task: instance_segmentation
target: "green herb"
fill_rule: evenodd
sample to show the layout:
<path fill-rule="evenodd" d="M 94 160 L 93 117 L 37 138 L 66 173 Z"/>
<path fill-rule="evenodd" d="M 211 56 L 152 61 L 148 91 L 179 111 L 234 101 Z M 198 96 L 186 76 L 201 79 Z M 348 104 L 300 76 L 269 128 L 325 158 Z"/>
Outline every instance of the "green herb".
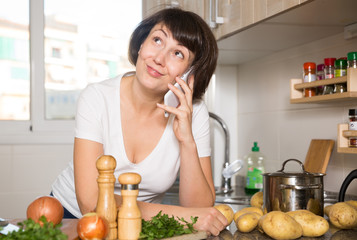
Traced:
<path fill-rule="evenodd" d="M 148 221 L 142 220 L 142 230 L 140 234 L 140 239 L 146 239 L 151 240 L 171 237 L 195 232 L 193 226 L 197 221 L 198 217 L 191 217 L 192 224 L 188 222 L 183 218 L 177 217 L 177 221 L 174 216 L 170 217 L 166 214 L 162 215 L 161 210 L 156 216 L 152 217 L 152 219 Z"/>
<path fill-rule="evenodd" d="M 20 227 L 18 231 L 13 231 L 5 235 L 0 235 L 0 240 L 6 239 L 7 240 L 67 240 L 68 236 L 62 232 L 60 228 L 61 224 L 54 226 L 52 222 L 47 222 L 46 216 L 42 216 L 39 220 L 43 223 L 43 226 L 31 219 L 28 219 L 18 223 Z"/>

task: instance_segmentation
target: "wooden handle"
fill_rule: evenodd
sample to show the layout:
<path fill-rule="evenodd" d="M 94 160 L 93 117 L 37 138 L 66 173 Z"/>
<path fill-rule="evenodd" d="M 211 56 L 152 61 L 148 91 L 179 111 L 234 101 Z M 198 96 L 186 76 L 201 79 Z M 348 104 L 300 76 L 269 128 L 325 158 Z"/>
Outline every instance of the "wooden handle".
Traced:
<path fill-rule="evenodd" d="M 135 173 L 124 173 L 120 175 L 118 179 L 120 183 L 120 184 L 125 185 L 129 184 L 131 185 L 135 185 L 140 183 L 141 181 L 141 176 L 139 174 Z"/>
<path fill-rule="evenodd" d="M 96 168 L 97 166 L 98 171 L 103 171 L 114 170 L 116 167 L 116 161 L 114 157 L 110 155 L 103 155 L 97 160 L 96 164 Z"/>

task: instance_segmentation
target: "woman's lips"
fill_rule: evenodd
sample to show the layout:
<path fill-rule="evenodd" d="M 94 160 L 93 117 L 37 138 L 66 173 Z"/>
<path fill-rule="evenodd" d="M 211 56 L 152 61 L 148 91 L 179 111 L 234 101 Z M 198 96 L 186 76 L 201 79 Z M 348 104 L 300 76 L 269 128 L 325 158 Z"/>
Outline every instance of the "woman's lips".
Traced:
<path fill-rule="evenodd" d="M 161 73 L 157 71 L 153 68 L 149 66 L 147 66 L 147 71 L 149 74 L 150 75 L 153 77 L 157 78 L 162 76 L 162 75 Z"/>

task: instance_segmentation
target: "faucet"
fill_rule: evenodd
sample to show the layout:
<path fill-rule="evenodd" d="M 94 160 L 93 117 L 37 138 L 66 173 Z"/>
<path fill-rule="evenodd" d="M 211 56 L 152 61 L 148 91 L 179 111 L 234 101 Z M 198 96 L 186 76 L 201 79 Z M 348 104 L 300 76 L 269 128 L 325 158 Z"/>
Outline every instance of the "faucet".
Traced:
<path fill-rule="evenodd" d="M 209 112 L 209 116 L 218 122 L 222 128 L 224 132 L 225 136 L 225 153 L 223 169 L 227 168 L 229 166 L 230 160 L 229 162 L 230 146 L 230 137 L 228 128 L 226 124 L 221 117 L 211 112 Z M 231 184 L 231 178 L 226 178 L 222 176 L 222 182 L 221 187 L 215 192 L 218 194 L 224 194 L 229 193 L 233 191 Z"/>

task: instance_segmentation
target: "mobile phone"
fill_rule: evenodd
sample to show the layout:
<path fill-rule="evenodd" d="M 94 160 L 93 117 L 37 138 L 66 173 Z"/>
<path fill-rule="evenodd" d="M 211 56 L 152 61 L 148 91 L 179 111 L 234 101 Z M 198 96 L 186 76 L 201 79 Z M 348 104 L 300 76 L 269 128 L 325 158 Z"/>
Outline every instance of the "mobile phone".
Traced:
<path fill-rule="evenodd" d="M 165 94 L 164 99 L 164 104 L 169 106 L 176 107 L 179 105 L 179 100 L 177 96 L 170 90 Z M 181 77 L 182 81 L 183 79 L 187 84 L 187 80 L 189 75 L 191 71 L 191 69 L 190 69 L 184 73 Z M 177 82 L 173 85 L 176 87 L 182 91 L 183 91 L 180 85 Z M 165 117 L 168 117 L 169 115 L 166 111 L 165 113 Z"/>

